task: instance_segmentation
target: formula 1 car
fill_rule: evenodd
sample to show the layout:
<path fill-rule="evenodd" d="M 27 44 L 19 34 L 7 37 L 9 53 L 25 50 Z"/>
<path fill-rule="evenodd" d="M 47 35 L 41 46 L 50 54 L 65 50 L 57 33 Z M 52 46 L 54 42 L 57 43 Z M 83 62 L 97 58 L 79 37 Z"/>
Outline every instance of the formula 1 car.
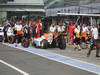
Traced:
<path fill-rule="evenodd" d="M 44 33 L 44 35 L 43 35 L 39 38 L 35 38 L 33 44 L 35 47 L 46 49 L 49 47 L 57 47 L 61 49 L 65 49 L 66 47 L 66 40 L 63 35 L 62 33 L 58 35 L 54 35 L 53 33 Z"/>

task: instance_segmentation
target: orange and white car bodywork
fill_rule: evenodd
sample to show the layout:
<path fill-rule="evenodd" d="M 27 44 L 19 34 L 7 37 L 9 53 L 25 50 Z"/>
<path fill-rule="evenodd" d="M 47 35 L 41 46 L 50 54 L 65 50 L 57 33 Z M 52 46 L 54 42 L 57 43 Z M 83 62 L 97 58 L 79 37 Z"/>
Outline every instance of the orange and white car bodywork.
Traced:
<path fill-rule="evenodd" d="M 41 41 L 43 40 L 47 40 L 49 44 L 51 44 L 53 40 L 53 33 L 49 33 L 51 32 L 47 33 L 43 33 L 45 34 L 43 35 L 39 38 L 34 38 L 34 42 L 36 45 L 36 46 L 40 47 L 41 45 Z"/>

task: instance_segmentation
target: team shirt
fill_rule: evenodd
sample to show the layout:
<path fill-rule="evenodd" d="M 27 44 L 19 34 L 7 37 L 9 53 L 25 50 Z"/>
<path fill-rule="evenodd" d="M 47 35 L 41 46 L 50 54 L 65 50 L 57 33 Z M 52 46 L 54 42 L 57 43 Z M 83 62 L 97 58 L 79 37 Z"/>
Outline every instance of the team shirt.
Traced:
<path fill-rule="evenodd" d="M 91 29 L 92 33 L 94 39 L 98 39 L 99 35 L 98 37 L 98 29 L 97 28 L 93 28 Z"/>
<path fill-rule="evenodd" d="M 86 27 L 82 27 L 82 37 L 86 37 L 85 38 L 87 37 L 88 28 Z"/>
<path fill-rule="evenodd" d="M 10 26 L 7 31 L 7 36 L 11 36 L 14 35 L 13 32 L 13 30 Z"/>
<path fill-rule="evenodd" d="M 21 24 L 19 25 L 15 25 L 16 34 L 22 34 L 23 33 L 22 28 L 23 28 Z"/>
<path fill-rule="evenodd" d="M 51 32 L 55 32 L 56 28 L 57 27 L 53 26 L 55 27 L 51 26 L 49 31 Z"/>
<path fill-rule="evenodd" d="M 74 32 L 76 33 L 76 37 L 79 38 L 80 38 L 80 27 L 78 26 L 79 27 L 75 28 Z"/>

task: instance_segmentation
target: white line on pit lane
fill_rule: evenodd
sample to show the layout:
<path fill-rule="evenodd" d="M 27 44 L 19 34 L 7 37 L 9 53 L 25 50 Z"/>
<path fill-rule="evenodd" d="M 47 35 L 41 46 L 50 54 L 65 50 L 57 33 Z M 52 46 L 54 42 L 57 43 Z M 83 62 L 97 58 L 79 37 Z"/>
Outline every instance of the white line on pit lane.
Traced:
<path fill-rule="evenodd" d="M 15 70 L 24 75 L 29 75 L 29 74 L 25 72 L 14 66 L 2 60 L 0 60 L 0 63 L 2 63 L 11 68 Z"/>

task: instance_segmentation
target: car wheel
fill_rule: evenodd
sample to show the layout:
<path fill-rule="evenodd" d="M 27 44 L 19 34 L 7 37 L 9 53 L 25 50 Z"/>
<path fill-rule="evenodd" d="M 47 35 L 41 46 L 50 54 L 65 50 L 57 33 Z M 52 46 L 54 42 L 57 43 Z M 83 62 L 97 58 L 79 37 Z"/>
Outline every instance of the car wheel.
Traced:
<path fill-rule="evenodd" d="M 22 46 L 25 48 L 28 48 L 30 44 L 30 43 L 29 39 L 24 38 L 22 42 Z"/>
<path fill-rule="evenodd" d="M 42 40 L 41 43 L 41 48 L 46 49 L 48 48 L 48 41 L 46 40 Z"/>
<path fill-rule="evenodd" d="M 58 45 L 59 48 L 62 49 L 66 49 L 66 39 L 62 38 L 64 39 L 60 39 Z"/>
<path fill-rule="evenodd" d="M 8 38 L 8 42 L 11 44 L 12 44 L 16 41 L 15 40 L 14 36 L 9 36 Z"/>

